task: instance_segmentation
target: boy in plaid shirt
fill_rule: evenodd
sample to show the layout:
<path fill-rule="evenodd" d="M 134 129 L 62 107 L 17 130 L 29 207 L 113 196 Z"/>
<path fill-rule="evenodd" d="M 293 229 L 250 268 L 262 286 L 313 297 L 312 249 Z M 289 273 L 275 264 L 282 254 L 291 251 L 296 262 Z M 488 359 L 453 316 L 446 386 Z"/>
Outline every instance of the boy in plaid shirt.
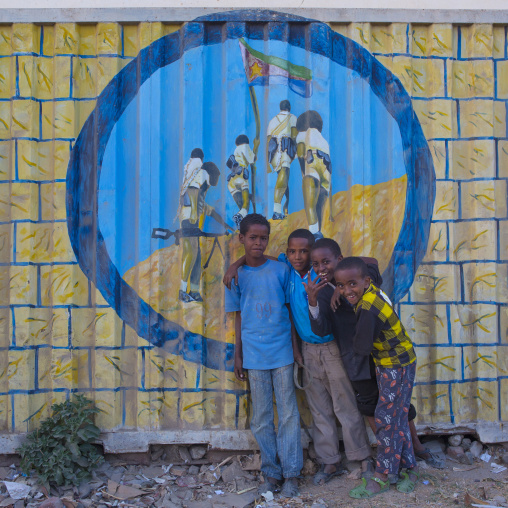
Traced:
<path fill-rule="evenodd" d="M 368 498 L 388 490 L 390 485 L 389 475 L 401 475 L 396 488 L 402 492 L 413 492 L 418 478 L 416 463 L 409 427 L 408 414 L 416 370 L 416 357 L 412 342 L 391 304 L 382 291 L 371 283 L 367 266 L 361 258 L 350 257 L 340 261 L 335 270 L 335 281 L 341 294 L 355 309 L 357 319 L 356 332 L 353 342 L 354 355 L 350 361 L 359 367 L 365 363 L 365 358 L 372 354 L 376 367 L 376 376 L 379 389 L 379 397 L 375 412 L 376 436 L 378 442 L 376 470 L 375 476 L 370 480 L 362 480 L 362 484 L 351 491 L 349 496 L 359 499 Z M 400 473 L 401 468 L 407 469 Z"/>

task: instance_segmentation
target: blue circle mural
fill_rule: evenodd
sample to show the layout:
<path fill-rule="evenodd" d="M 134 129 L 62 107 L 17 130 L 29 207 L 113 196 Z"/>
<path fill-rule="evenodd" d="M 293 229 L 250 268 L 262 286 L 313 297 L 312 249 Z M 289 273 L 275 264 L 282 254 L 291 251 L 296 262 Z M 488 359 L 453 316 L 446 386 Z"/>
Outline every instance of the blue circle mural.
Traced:
<path fill-rule="evenodd" d="M 126 273 L 170 245 L 196 250 L 186 277 L 178 291 L 181 303 L 200 303 L 199 288 L 192 282 L 203 263 L 205 268 L 213 253 L 201 256 L 198 236 L 217 238 L 234 231 L 243 214 L 254 210 L 276 221 L 300 212 L 316 238 L 323 234 L 324 210 L 332 207 L 332 196 L 358 186 L 374 186 L 406 177 L 405 212 L 391 257 L 383 274 L 384 288 L 396 302 L 407 293 L 427 247 L 435 190 L 435 176 L 429 148 L 408 96 L 398 79 L 363 48 L 319 22 L 277 13 L 241 11 L 203 17 L 152 43 L 114 77 L 98 98 L 96 108 L 85 123 L 73 149 L 67 176 L 67 211 L 70 239 L 80 267 L 126 324 L 152 344 L 212 369 L 233 370 L 233 345 L 190 331 L 167 313 L 157 311 L 126 280 Z M 192 209 L 183 190 L 200 187 L 195 197 L 205 218 L 197 226 L 185 211 Z M 316 148 L 299 154 L 299 147 L 305 144 Z M 318 183 L 312 187 L 305 184 L 310 181 Z M 218 241 L 213 248 L 223 249 Z"/>

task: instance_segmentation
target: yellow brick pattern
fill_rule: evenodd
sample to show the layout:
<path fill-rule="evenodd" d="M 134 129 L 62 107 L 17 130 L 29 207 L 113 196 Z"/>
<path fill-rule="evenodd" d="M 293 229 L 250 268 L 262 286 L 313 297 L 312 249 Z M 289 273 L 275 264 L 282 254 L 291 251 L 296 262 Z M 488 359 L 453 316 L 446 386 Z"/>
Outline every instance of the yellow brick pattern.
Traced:
<path fill-rule="evenodd" d="M 471 100 L 469 101 L 459 101 L 460 113 L 461 137 L 471 138 L 472 137 L 504 137 L 506 133 L 506 107 L 504 102 L 491 100 Z"/>
<path fill-rule="evenodd" d="M 492 97 L 494 94 L 494 61 L 490 60 L 467 61 L 447 60 L 448 70 L 448 86 L 452 96 L 458 98 L 467 98 L 472 96 L 481 97 Z"/>
<path fill-rule="evenodd" d="M 508 61 L 504 61 L 500 61 L 496 62 L 497 67 L 498 85 L 498 99 L 508 99 Z"/>
<path fill-rule="evenodd" d="M 94 59 L 86 58 L 75 58 L 74 65 L 73 79 L 75 84 L 74 93 L 74 97 L 79 98 L 90 98 L 98 96 L 103 89 L 109 82 L 128 62 L 128 60 L 117 58 L 98 58 Z"/>
<path fill-rule="evenodd" d="M 25 140 L 19 140 L 17 143 L 17 159 L 18 177 L 22 180 L 48 181 L 65 179 L 70 153 L 70 143 L 65 141 L 51 140 L 45 142 L 41 142 Z"/>
<path fill-rule="evenodd" d="M 42 103 L 42 116 L 41 120 L 42 128 L 42 138 L 50 140 L 56 138 L 64 138 L 73 139 L 77 137 L 83 125 L 95 106 L 95 100 L 76 102 L 68 99 L 68 101 L 50 102 L 46 102 Z"/>
<path fill-rule="evenodd" d="M 422 26 L 414 26 L 410 27 L 410 42 L 411 54 L 416 56 L 435 57 L 449 57 L 453 56 L 453 42 L 454 28 L 448 24 L 433 24 Z"/>
<path fill-rule="evenodd" d="M 160 348 L 153 347 L 127 327 L 77 265 L 67 230 L 66 176 L 72 146 L 106 85 L 144 49 L 155 41 L 182 28 L 180 24 L 143 22 L 134 24 L 100 23 L 13 24 L 0 26 L 0 349 L 0 433 L 35 428 L 50 412 L 51 403 L 62 401 L 70 390 L 78 389 L 95 400 L 101 411 L 96 421 L 104 429 L 248 429 L 249 401 L 244 385 L 236 381 L 232 373 L 207 369 Z M 507 205 L 508 152 L 507 129 L 508 67 L 506 27 L 498 25 L 330 23 L 332 29 L 356 42 L 393 73 L 409 95 L 428 142 L 436 174 L 436 193 L 427 252 L 409 292 L 396 307 L 417 347 L 418 371 L 413 400 L 419 412 L 418 422 L 433 424 L 480 420 L 508 420 L 508 409 L 496 402 L 508 398 L 508 360 L 501 344 L 508 344 L 508 216 Z M 226 341 L 233 342 L 233 325 L 219 317 L 199 320 L 196 311 L 188 311 L 184 319 L 195 319 Z M 303 395 L 298 394 L 304 423 L 311 424 Z M 363 238 L 365 246 L 379 239 Z"/>
<path fill-rule="evenodd" d="M 450 232 L 450 247 L 449 252 L 450 260 L 459 262 L 466 261 L 492 259 L 496 258 L 496 249 L 497 245 L 496 238 L 496 223 L 489 221 L 476 221 L 473 223 L 463 222 L 459 222 L 454 225 Z"/>
<path fill-rule="evenodd" d="M 473 421 L 477 419 L 480 414 L 483 421 L 495 421 L 498 417 L 498 386 L 497 382 L 476 381 L 468 383 L 454 384 L 451 386 L 452 392 L 452 399 L 454 402 L 454 414 L 457 421 Z"/>
<path fill-rule="evenodd" d="M 445 81 L 444 77 L 445 71 L 445 65 L 443 60 L 433 59 L 414 59 L 409 56 L 392 57 L 386 56 L 377 56 L 378 60 L 386 67 L 394 73 L 401 82 L 406 90 L 413 96 L 418 97 L 430 97 L 439 96 L 441 97 L 445 95 Z"/>
<path fill-rule="evenodd" d="M 496 342 L 498 338 L 497 321 L 497 310 L 495 305 L 485 304 L 467 304 L 452 306 L 450 310 L 452 339 L 454 343 L 468 344 L 481 343 L 492 343 Z"/>
<path fill-rule="evenodd" d="M 39 133 L 39 105 L 35 100 L 27 99 L 0 102 L 0 139 L 24 137 L 38 137 Z"/>
<path fill-rule="evenodd" d="M 438 181 L 436 184 L 436 195 L 433 215 L 436 219 L 441 220 L 457 219 L 459 214 L 459 187 L 457 182 L 449 181 Z"/>
<path fill-rule="evenodd" d="M 69 312 L 67 309 L 55 308 L 39 308 L 21 307 L 15 309 L 14 313 L 16 325 L 15 334 L 15 342 L 17 347 L 32 346 L 51 343 L 56 347 L 68 347 L 69 340 L 68 335 L 68 330 Z"/>
<path fill-rule="evenodd" d="M 450 174 L 451 178 L 459 180 L 465 179 L 484 178 L 494 178 L 496 169 L 495 152 L 495 144 L 494 140 L 470 140 L 466 141 L 454 141 L 451 143 L 450 168 Z"/>
<path fill-rule="evenodd" d="M 40 99 L 65 98 L 69 97 L 70 93 L 70 71 L 71 59 L 64 57 L 57 57 L 50 59 L 37 57 L 27 56 L 18 58 L 19 72 L 19 85 L 20 95 L 24 97 L 34 97 Z"/>
<path fill-rule="evenodd" d="M 30 223 L 20 224 L 17 229 L 16 242 L 16 261 L 23 262 L 41 263 L 46 262 L 71 262 L 75 261 L 73 252 L 71 247 L 65 222 L 59 222 L 57 223 L 44 223 L 38 224 Z"/>
<path fill-rule="evenodd" d="M 45 265 L 41 267 L 41 277 L 40 281 L 41 287 L 41 302 L 43 306 L 64 305 L 69 305 L 71 304 L 85 306 L 88 304 L 88 281 L 77 265 L 57 265 L 51 266 Z"/>

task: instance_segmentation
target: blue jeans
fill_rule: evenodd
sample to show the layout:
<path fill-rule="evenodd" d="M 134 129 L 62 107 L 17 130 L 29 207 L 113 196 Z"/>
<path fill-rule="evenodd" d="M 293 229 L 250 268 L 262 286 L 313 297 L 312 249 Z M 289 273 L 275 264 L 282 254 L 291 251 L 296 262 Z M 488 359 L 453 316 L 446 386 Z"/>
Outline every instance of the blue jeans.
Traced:
<path fill-rule="evenodd" d="M 300 419 L 296 398 L 293 376 L 293 364 L 270 370 L 248 370 L 253 412 L 251 423 L 251 430 L 260 448 L 262 463 L 261 469 L 265 477 L 271 477 L 276 479 L 289 478 L 298 476 L 303 466 L 303 454 L 301 442 Z M 275 395 L 278 418 L 278 431 L 276 434 L 274 423 L 273 392 Z"/>

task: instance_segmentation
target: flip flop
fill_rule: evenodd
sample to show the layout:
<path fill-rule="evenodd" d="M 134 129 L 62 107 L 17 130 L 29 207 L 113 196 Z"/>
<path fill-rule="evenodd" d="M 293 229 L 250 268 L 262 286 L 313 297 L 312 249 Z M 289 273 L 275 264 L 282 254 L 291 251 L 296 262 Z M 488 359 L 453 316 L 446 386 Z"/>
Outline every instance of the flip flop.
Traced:
<path fill-rule="evenodd" d="M 410 493 L 414 491 L 420 477 L 419 472 L 411 470 L 401 471 L 400 475 L 401 479 L 397 482 L 396 487 L 399 492 L 406 493 Z M 413 481 L 410 477 L 411 474 L 417 477 Z"/>
<path fill-rule="evenodd" d="M 376 492 L 370 490 L 366 488 L 367 484 L 367 481 L 364 477 L 362 480 L 362 484 L 352 489 L 349 493 L 349 497 L 356 499 L 365 499 L 373 497 L 389 490 L 390 484 L 389 480 L 383 481 L 377 477 L 373 477 L 371 480 L 376 482 L 380 485 L 381 489 Z"/>
<path fill-rule="evenodd" d="M 331 473 L 326 473 L 324 470 L 326 465 L 322 464 L 319 472 L 314 475 L 313 480 L 314 485 L 322 485 L 328 482 L 333 478 L 341 475 L 346 472 L 339 464 L 335 464 L 336 470 Z"/>
<path fill-rule="evenodd" d="M 431 452 L 429 448 L 425 448 L 425 449 L 419 452 L 414 452 L 417 459 L 424 461 L 429 465 L 437 469 L 445 469 L 445 461 L 441 459 L 435 454 Z M 428 458 L 423 456 L 428 454 L 430 457 Z"/>

